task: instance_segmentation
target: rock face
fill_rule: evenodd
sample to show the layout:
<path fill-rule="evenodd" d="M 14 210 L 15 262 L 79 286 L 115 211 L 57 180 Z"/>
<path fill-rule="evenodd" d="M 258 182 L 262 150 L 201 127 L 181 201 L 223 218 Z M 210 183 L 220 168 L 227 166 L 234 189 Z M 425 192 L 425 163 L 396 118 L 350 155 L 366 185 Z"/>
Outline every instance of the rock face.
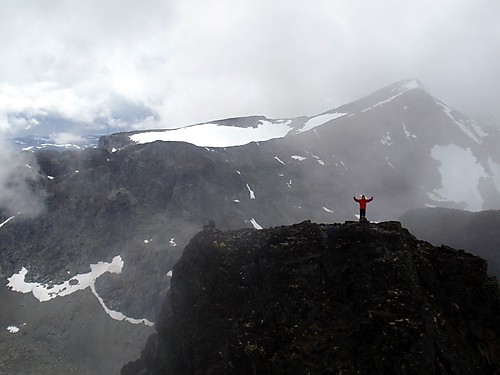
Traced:
<path fill-rule="evenodd" d="M 321 225 L 304 222 L 300 224 L 263 230 L 222 231 L 206 228 L 192 239 L 174 268 L 170 290 L 154 335 L 150 337 L 140 359 L 124 366 L 122 375 L 143 374 L 458 374 L 496 374 L 500 369 L 500 302 L 497 280 L 486 275 L 486 262 L 478 257 L 446 247 L 436 247 L 418 240 L 397 222 L 375 224 L 348 222 L 342 225 Z"/>

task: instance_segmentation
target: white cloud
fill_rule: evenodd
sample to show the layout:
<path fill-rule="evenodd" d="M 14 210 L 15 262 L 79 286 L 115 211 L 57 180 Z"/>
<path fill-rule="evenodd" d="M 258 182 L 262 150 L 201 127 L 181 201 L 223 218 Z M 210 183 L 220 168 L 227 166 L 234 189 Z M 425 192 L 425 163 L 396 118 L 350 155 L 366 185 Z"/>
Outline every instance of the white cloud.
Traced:
<path fill-rule="evenodd" d="M 83 143 L 85 140 L 82 136 L 70 133 L 66 133 L 62 132 L 64 133 L 55 133 L 50 135 L 49 137 L 52 142 L 56 144 L 74 144 Z"/>
<path fill-rule="evenodd" d="M 319 0 L 313 3 L 303 0 L 241 0 L 183 1 L 151 0 L 133 2 L 120 0 L 73 2 L 41 0 L 28 0 L 21 2 L 1 2 L 0 7 L 2 30 L 0 37 L 0 99 L 3 111 L 0 115 L 0 129 L 25 126 L 15 122 L 9 114 L 19 112 L 56 112 L 61 116 L 77 123 L 116 122 L 125 127 L 174 127 L 226 117 L 255 114 L 277 117 L 315 115 L 360 97 L 383 86 L 407 78 L 417 77 L 437 96 L 449 105 L 465 112 L 490 112 L 500 117 L 495 101 L 500 95 L 500 89 L 496 83 L 500 75 L 498 42 L 500 38 L 500 27 L 496 17 L 500 10 L 500 3 L 495 0 L 481 0 L 475 3 L 465 0 L 405 2 L 385 0 L 374 3 L 358 0 Z M 108 110 L 115 95 L 130 103 L 148 108 L 161 118 L 147 116 L 130 122 Z"/>

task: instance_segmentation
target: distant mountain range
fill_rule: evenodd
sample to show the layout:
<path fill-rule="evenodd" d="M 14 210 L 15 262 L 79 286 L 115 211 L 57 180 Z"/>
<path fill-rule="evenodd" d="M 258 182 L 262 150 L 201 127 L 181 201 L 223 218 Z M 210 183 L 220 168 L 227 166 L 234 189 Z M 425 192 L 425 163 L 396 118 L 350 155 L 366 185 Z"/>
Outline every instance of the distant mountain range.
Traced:
<path fill-rule="evenodd" d="M 30 135 L 19 137 L 17 137 L 10 140 L 16 149 L 24 151 L 35 151 L 45 149 L 57 150 L 61 151 L 68 150 L 81 150 L 87 148 L 97 147 L 100 136 L 90 135 L 86 136 L 72 137 L 73 139 L 64 140 L 55 138 L 50 136 L 46 137 Z"/>
<path fill-rule="evenodd" d="M 272 119 L 256 116 L 211 121 L 179 129 L 126 132 L 101 137 L 96 148 L 92 139 L 85 140 L 91 147 L 63 153 L 46 147 L 36 150 L 35 144 L 47 144 L 41 139 L 24 140 L 21 146 L 32 159 L 21 168 L 31 176 L 30 189 L 44 198 L 45 210 L 33 219 L 25 213 L 0 211 L 0 277 L 8 287 L 1 290 L 0 316 L 4 325 L 15 329 L 0 331 L 0 349 L 12 352 L 23 347 L 32 347 L 30 363 L 33 371 L 43 372 L 47 357 L 54 358 L 61 373 L 109 374 L 117 371 L 124 362 L 137 357 L 156 319 L 169 285 L 170 271 L 191 237 L 211 221 L 220 229 L 261 228 L 297 223 L 306 220 L 328 223 L 356 219 L 358 208 L 352 197 L 363 193 L 374 197 L 367 210 L 368 219 L 377 221 L 397 219 L 410 209 L 433 206 L 472 210 L 500 209 L 500 138 L 437 99 L 416 80 L 408 80 L 389 86 L 359 100 L 317 115 L 286 119 Z M 0 370 L 12 374 L 16 373 L 14 359 L 0 362 Z M 103 356 L 103 350 L 111 342 L 115 343 L 109 356 Z M 81 330 L 93 321 L 92 329 Z M 86 361 L 80 360 L 83 349 Z M 57 363 L 56 356 L 66 359 Z"/>

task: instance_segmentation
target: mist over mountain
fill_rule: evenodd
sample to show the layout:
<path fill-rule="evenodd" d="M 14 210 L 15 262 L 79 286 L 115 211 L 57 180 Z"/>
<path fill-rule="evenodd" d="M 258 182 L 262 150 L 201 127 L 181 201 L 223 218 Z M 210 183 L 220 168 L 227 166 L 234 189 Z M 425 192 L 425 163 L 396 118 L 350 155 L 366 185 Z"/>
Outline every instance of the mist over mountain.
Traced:
<path fill-rule="evenodd" d="M 22 347 L 33 347 L 31 370 L 35 372 L 47 361 L 57 364 L 59 373 L 116 373 L 123 364 L 138 356 L 159 314 L 169 286 L 170 272 L 188 241 L 212 219 L 219 229 L 262 228 L 293 224 L 307 219 L 322 224 L 356 219 L 358 208 L 352 197 L 362 193 L 375 197 L 368 207 L 368 218 L 372 220 L 391 220 L 414 208 L 434 206 L 473 210 L 500 209 L 500 137 L 438 100 L 415 79 L 391 85 L 361 99 L 315 116 L 278 119 L 255 116 L 217 120 L 178 129 L 127 132 L 101 137 L 98 147 L 62 152 L 45 148 L 25 152 L 28 162 L 1 167 L 5 171 L 17 170 L 26 190 L 11 188 L 12 196 L 2 195 L 3 202 L 25 202 L 26 191 L 41 199 L 45 206 L 31 219 L 15 205 L 4 205 L 0 214 L 0 276 L 7 287 L 1 290 L 10 303 L 0 305 L 0 316 L 5 329 L 1 331 L 0 347 L 15 354 Z M 98 321 L 99 328 L 88 335 L 72 335 L 74 327 Z M 13 354 L 1 361 L 0 370 L 15 373 L 20 368 Z M 114 342 L 112 356 L 103 356 L 103 346 L 88 343 Z M 5 186 L 13 186 L 9 173 L 3 173 Z M 78 356 L 76 348 L 85 348 L 85 360 Z M 54 347 L 54 355 L 45 353 L 47 346 Z M 51 362 L 55 357 L 65 357 L 65 362 Z M 54 332 L 58 340 L 52 339 L 48 332 Z"/>
<path fill-rule="evenodd" d="M 478 212 L 471 212 L 459 210 L 442 208 L 421 208 L 406 212 L 401 218 L 402 224 L 418 237 L 438 246 L 444 244 L 456 248 L 464 249 L 482 257 L 488 261 L 488 268 L 489 274 L 493 275 L 500 279 L 500 238 L 499 234 L 500 222 L 500 210 L 493 210 Z"/>

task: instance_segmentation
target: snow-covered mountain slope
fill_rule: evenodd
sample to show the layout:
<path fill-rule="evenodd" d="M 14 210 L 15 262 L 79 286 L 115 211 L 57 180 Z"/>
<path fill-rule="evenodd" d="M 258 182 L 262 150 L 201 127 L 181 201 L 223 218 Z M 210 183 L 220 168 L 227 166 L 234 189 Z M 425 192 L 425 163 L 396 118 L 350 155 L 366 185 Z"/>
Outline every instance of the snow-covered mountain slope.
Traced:
<path fill-rule="evenodd" d="M 244 145 L 253 142 L 260 142 L 278 138 L 282 138 L 289 134 L 295 134 L 310 130 L 331 120 L 346 115 L 345 113 L 329 113 L 304 119 L 304 122 L 293 121 L 289 119 L 274 120 L 270 120 L 266 118 L 258 120 L 258 125 L 255 127 L 238 127 L 214 122 L 194 125 L 172 130 L 152 131 L 141 133 L 136 133 L 130 136 L 131 141 L 141 144 L 157 141 L 176 141 L 187 142 L 197 146 L 206 147 L 230 147 Z M 301 126 L 296 126 L 298 122 Z"/>
<path fill-rule="evenodd" d="M 11 287 L 4 293 L 19 294 L 13 290 L 27 291 L 24 297 L 43 306 L 63 306 L 70 300 L 75 311 L 84 309 L 78 302 L 78 295 L 85 295 L 85 303 L 92 303 L 105 327 L 103 316 L 110 319 L 109 328 L 117 322 L 114 317 L 124 318 L 121 322 L 137 329 L 151 329 L 145 324 L 131 324 L 135 322 L 154 322 L 168 288 L 169 272 L 189 239 L 212 219 L 220 229 L 248 227 L 258 229 L 303 221 L 330 222 L 355 219 L 358 208 L 352 197 L 362 193 L 376 197 L 368 206 L 368 218 L 372 220 L 394 219 L 413 207 L 438 206 L 473 209 L 500 208 L 500 149 L 497 136 L 482 131 L 478 124 L 448 107 L 434 97 L 415 79 L 390 86 L 357 101 L 314 116 L 289 119 L 269 119 L 259 116 L 212 121 L 181 129 L 120 133 L 100 138 L 99 147 L 76 152 L 37 151 L 33 154 L 40 168 L 32 188 L 46 197 L 46 209 L 38 217 L 27 219 L 16 213 L 0 212 L 0 277 Z M 5 328 L 0 339 L 0 348 L 15 336 L 6 328 L 34 322 L 12 319 L 3 322 Z M 39 303 L 32 291 L 58 297 Z M 61 340 L 70 349 L 73 338 L 68 332 Z M 7 308 L 11 313 L 16 307 L 0 305 L 0 318 Z M 113 331 L 102 329 L 106 339 L 112 340 Z M 99 353 L 92 352 L 87 359 L 92 362 Z M 100 272 L 108 267 L 121 273 Z M 61 348 L 60 357 L 69 354 Z M 144 342 L 137 342 L 137 352 Z"/>
<path fill-rule="evenodd" d="M 327 160 L 334 156 L 348 158 L 353 152 L 369 154 L 371 160 L 359 166 L 360 172 L 370 164 L 372 170 L 394 169 L 392 179 L 419 173 L 419 178 L 414 188 L 427 196 L 425 204 L 429 206 L 445 205 L 477 211 L 486 208 L 491 208 L 500 190 L 500 156 L 484 144 L 498 143 L 498 139 L 487 133 L 475 121 L 452 109 L 429 93 L 418 80 L 406 80 L 390 86 L 357 101 L 312 117 L 301 117 L 293 119 L 269 119 L 257 116 L 235 119 L 228 119 L 171 130 L 159 130 L 119 134 L 101 139 L 101 146 L 114 151 L 135 143 L 142 144 L 158 141 L 180 141 L 207 148 L 242 146 L 250 143 L 296 137 L 298 144 L 308 137 L 300 137 L 301 133 L 313 132 L 317 138 L 320 133 L 324 134 L 320 142 L 307 141 L 311 144 L 303 144 L 303 153 L 321 150 L 329 154 Z"/>

